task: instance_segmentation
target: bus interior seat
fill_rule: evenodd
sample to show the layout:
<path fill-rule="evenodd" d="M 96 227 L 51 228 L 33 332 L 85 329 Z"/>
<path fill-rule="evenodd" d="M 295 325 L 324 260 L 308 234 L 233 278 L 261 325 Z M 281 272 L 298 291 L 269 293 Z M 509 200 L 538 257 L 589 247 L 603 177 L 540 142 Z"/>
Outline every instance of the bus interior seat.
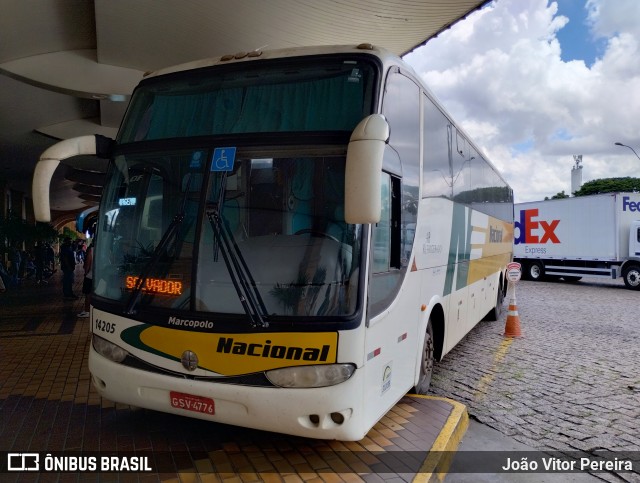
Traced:
<path fill-rule="evenodd" d="M 346 230 L 344 215 L 344 206 L 339 206 L 334 209 L 333 214 L 333 218 L 328 220 L 327 233 L 331 236 L 335 238 L 343 243 L 345 242 L 345 228 Z"/>
<path fill-rule="evenodd" d="M 159 197 L 150 197 L 145 205 L 143 212 L 141 221 L 140 240 L 144 247 L 149 244 L 157 245 L 162 235 L 162 198 L 158 196 Z"/>
<path fill-rule="evenodd" d="M 281 201 L 278 195 L 277 177 L 273 169 L 262 168 L 264 169 L 252 169 L 250 177 L 251 203 L 254 215 L 249 221 L 250 232 L 251 236 L 267 235 L 282 232 L 282 214 Z"/>
<path fill-rule="evenodd" d="M 231 234 L 235 236 L 243 234 L 239 233 L 240 221 L 240 208 L 239 203 L 237 199 L 232 199 L 228 200 L 225 200 L 223 204 L 222 215 L 223 221 Z"/>
<path fill-rule="evenodd" d="M 349 269 L 352 257 L 351 246 L 328 239 L 319 239 L 310 234 L 297 236 L 271 235 L 252 237 L 238 242 L 239 248 L 244 257 L 269 312 L 282 312 L 282 301 L 278 299 L 279 289 L 296 286 L 302 277 L 312 278 L 317 274 L 322 274 L 323 279 L 315 282 L 323 290 L 337 290 L 344 285 L 350 276 Z M 197 278 L 197 310 L 228 312 L 243 312 L 236 292 L 228 273 L 223 257 L 219 257 L 216 263 L 207 251 L 201 259 L 201 264 L 211 267 L 203 270 L 207 277 Z M 321 262 L 315 269 L 314 273 L 303 273 L 301 263 L 292 263 L 291 260 L 303 260 L 314 243 L 318 250 L 317 257 Z"/>

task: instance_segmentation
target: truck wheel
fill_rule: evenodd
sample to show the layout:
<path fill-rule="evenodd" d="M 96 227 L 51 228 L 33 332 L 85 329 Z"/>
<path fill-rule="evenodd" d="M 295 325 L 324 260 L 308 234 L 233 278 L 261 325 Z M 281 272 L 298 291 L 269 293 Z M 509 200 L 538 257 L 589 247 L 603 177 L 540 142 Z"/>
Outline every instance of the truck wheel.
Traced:
<path fill-rule="evenodd" d="M 624 268 L 623 274 L 623 278 L 626 288 L 634 290 L 640 290 L 640 266 L 636 265 L 630 265 Z"/>
<path fill-rule="evenodd" d="M 414 388 L 416 394 L 424 395 L 427 394 L 432 376 L 434 364 L 434 345 L 433 332 L 431 320 L 429 320 L 426 331 L 421 360 L 420 371 L 418 382 Z"/>
<path fill-rule="evenodd" d="M 544 267 L 542 263 L 536 261 L 530 263 L 527 268 L 527 274 L 529 279 L 534 281 L 538 281 L 543 279 L 544 275 Z"/>
<path fill-rule="evenodd" d="M 563 280 L 568 283 L 576 283 L 582 279 L 582 277 L 576 276 L 562 276 Z"/>

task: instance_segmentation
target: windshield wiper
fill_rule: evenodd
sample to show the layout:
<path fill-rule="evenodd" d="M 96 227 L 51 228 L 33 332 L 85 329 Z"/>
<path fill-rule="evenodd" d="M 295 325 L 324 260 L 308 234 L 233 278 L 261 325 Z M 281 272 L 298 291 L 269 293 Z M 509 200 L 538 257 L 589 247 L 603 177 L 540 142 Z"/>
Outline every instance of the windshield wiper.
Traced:
<path fill-rule="evenodd" d="M 221 218 L 220 211 L 224 197 L 224 190 L 226 178 L 226 172 L 221 179 L 220 191 L 217 206 L 206 209 L 206 214 L 214 233 L 215 241 L 213 248 L 214 261 L 217 257 L 218 249 L 221 253 L 240 302 L 251 321 L 251 326 L 266 328 L 270 325 L 264 318 L 267 314 L 266 307 L 250 270 L 239 248 L 231 231 Z"/>
<path fill-rule="evenodd" d="M 217 209 L 207 210 L 207 215 L 213 230 L 217 242 L 214 248 L 214 258 L 219 246 L 219 248 L 231 279 L 240 301 L 246 313 L 250 318 L 252 327 L 260 327 L 265 328 L 269 326 L 268 322 L 264 318 L 267 312 L 263 301 L 258 289 L 246 263 L 237 245 L 233 236 L 223 222 Z"/>
<path fill-rule="evenodd" d="M 151 255 L 149 262 L 145 265 L 127 302 L 125 312 L 128 316 L 135 313 L 135 309 L 140 299 L 144 285 L 152 270 L 170 242 L 178 232 L 178 230 L 184 220 L 186 212 L 186 201 L 190 191 L 191 181 L 191 173 L 189 173 L 186 188 L 180 204 L 180 208 L 178 212 L 174 217 L 164 233 L 160 241 Z"/>

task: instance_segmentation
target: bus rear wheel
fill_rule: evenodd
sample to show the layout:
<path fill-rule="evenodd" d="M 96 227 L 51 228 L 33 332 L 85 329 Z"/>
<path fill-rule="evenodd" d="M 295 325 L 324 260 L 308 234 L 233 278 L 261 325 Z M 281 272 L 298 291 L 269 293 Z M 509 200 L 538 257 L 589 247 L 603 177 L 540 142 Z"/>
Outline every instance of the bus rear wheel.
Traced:
<path fill-rule="evenodd" d="M 490 310 L 483 320 L 490 321 L 497 321 L 501 318 L 503 311 L 503 307 L 505 295 L 501 283 L 498 288 L 496 300 L 496 304 L 494 308 Z"/>
<path fill-rule="evenodd" d="M 429 320 L 426 331 L 421 358 L 420 373 L 418 382 L 414 388 L 416 394 L 424 395 L 427 394 L 430 384 L 432 376 L 434 364 L 434 345 L 433 330 L 431 320 Z"/>

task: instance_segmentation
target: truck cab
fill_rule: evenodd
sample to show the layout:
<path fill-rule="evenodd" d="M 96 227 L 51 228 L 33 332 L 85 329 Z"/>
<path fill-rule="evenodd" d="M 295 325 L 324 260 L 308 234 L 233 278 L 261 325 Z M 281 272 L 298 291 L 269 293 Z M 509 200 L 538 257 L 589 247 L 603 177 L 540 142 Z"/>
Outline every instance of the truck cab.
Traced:
<path fill-rule="evenodd" d="M 628 259 L 624 261 L 621 267 L 621 273 L 626 287 L 630 289 L 640 290 L 640 220 L 631 222 L 629 232 L 629 248 Z"/>

